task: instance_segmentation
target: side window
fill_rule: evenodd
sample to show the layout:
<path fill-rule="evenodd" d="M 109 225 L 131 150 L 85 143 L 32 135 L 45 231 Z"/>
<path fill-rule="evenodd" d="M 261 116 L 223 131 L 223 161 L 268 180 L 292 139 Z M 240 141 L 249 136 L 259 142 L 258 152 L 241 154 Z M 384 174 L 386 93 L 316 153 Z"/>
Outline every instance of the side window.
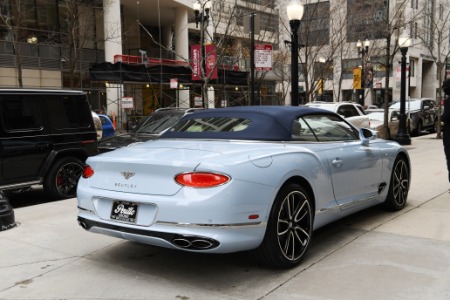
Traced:
<path fill-rule="evenodd" d="M 342 141 L 350 141 L 359 139 L 357 132 L 348 124 L 340 119 L 339 117 L 331 115 L 311 115 L 303 117 L 303 119 L 315 136 L 319 142 Z"/>
<path fill-rule="evenodd" d="M 337 113 L 345 118 L 356 116 L 359 116 L 359 114 L 356 109 L 353 105 L 342 105 L 338 108 Z"/>
<path fill-rule="evenodd" d="M 84 97 L 67 95 L 61 96 L 56 95 L 47 97 L 50 102 L 50 107 L 52 112 L 56 112 L 50 117 L 56 129 L 66 129 L 87 128 L 91 125 L 91 121 L 92 117 L 87 101 L 85 101 Z"/>
<path fill-rule="evenodd" d="M 301 118 L 293 122 L 291 130 L 292 134 L 292 140 L 295 141 L 303 141 L 316 142 L 318 141 L 316 137 L 311 129 L 305 121 Z"/>
<path fill-rule="evenodd" d="M 359 113 L 359 115 L 366 115 L 366 113 L 364 109 L 359 105 L 357 105 L 355 106 Z"/>
<path fill-rule="evenodd" d="M 0 99 L 1 105 L 1 116 L 3 128 L 8 131 L 21 131 L 40 130 L 42 127 L 42 120 L 40 108 L 38 99 L 28 99 L 21 96 L 4 96 Z"/>

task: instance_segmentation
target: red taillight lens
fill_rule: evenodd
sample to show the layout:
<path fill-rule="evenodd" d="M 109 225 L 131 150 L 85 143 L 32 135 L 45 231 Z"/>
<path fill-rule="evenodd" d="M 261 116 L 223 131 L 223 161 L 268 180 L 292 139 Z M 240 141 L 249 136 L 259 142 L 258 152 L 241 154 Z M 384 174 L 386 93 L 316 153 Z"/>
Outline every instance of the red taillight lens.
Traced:
<path fill-rule="evenodd" d="M 83 170 L 83 172 L 82 177 L 85 178 L 89 178 L 93 176 L 94 174 L 94 170 L 88 165 L 86 165 Z"/>
<path fill-rule="evenodd" d="M 211 173 L 203 172 L 194 172 L 188 173 L 178 174 L 175 178 L 176 182 L 184 186 L 199 188 L 205 188 L 214 187 L 225 184 L 230 181 L 230 177 L 222 174 Z"/>

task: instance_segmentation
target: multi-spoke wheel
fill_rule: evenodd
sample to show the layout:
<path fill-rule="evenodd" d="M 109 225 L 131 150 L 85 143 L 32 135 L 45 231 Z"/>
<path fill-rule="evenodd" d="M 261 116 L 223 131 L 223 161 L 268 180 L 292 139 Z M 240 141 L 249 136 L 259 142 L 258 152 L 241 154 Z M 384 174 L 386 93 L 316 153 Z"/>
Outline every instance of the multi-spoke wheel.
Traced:
<path fill-rule="evenodd" d="M 265 236 L 262 243 L 254 252 L 256 259 L 265 264 L 275 267 L 292 267 L 296 265 L 301 261 L 308 249 L 311 241 L 313 221 L 313 214 L 312 201 L 306 190 L 298 184 L 290 183 L 283 187 L 277 195 L 270 214 Z"/>
<path fill-rule="evenodd" d="M 392 171 L 390 183 L 387 197 L 384 203 L 385 208 L 392 210 L 399 210 L 403 208 L 406 204 L 410 183 L 410 168 L 408 163 L 406 159 L 402 157 L 398 157 L 394 163 Z"/>
<path fill-rule="evenodd" d="M 55 162 L 55 164 L 51 168 L 46 177 L 44 183 L 44 187 L 51 197 L 55 199 L 62 199 L 71 198 L 76 196 L 76 190 L 78 181 L 83 171 L 83 165 L 82 161 L 74 157 L 66 157 Z"/>

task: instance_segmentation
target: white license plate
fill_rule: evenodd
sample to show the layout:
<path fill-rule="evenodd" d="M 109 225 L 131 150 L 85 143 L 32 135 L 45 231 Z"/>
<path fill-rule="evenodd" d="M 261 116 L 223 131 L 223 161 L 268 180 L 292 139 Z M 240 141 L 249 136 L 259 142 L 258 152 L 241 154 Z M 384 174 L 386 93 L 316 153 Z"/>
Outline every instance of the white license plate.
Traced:
<path fill-rule="evenodd" d="M 118 201 L 114 201 L 110 217 L 111 219 L 124 222 L 132 223 L 136 223 L 138 209 L 140 204 L 136 203 Z"/>

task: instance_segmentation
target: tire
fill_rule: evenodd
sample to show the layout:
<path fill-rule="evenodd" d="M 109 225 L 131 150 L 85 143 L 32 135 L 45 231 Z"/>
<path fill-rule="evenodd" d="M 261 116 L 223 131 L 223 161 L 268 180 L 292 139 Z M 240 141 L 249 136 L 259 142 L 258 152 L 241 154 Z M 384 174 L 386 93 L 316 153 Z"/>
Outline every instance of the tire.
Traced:
<path fill-rule="evenodd" d="M 291 183 L 284 186 L 279 192 L 275 200 L 270 213 L 265 235 L 261 244 L 257 249 L 253 250 L 253 254 L 256 261 L 265 265 L 276 268 L 288 268 L 293 267 L 299 264 L 305 255 L 309 247 L 312 237 L 313 215 L 312 201 L 307 191 L 301 186 L 295 183 Z"/>
<path fill-rule="evenodd" d="M 44 180 L 44 189 L 53 199 L 58 200 L 63 199 L 72 198 L 76 196 L 76 190 L 78 181 L 83 171 L 84 165 L 82 161 L 77 158 L 73 157 L 65 157 L 56 161 L 49 171 L 47 175 Z"/>
<path fill-rule="evenodd" d="M 418 136 L 420 136 L 423 130 L 423 126 L 422 121 L 419 120 L 418 125 L 417 123 L 416 134 Z"/>
<path fill-rule="evenodd" d="M 437 127 L 438 125 L 437 118 L 434 123 L 432 129 L 431 127 L 430 133 L 436 133 L 437 131 Z"/>
<path fill-rule="evenodd" d="M 410 180 L 410 169 L 406 159 L 401 157 L 397 157 L 393 167 L 387 197 L 384 203 L 384 208 L 391 211 L 397 211 L 402 209 L 405 207 L 409 190 Z"/>

